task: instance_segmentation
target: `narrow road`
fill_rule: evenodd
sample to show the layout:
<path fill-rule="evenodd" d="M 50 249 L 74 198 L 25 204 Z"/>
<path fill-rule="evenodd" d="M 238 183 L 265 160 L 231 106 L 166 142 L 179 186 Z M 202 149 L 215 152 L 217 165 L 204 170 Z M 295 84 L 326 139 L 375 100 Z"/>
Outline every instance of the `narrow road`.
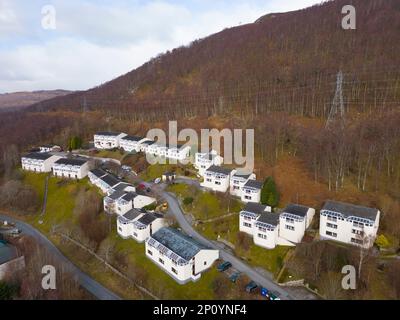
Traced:
<path fill-rule="evenodd" d="M 176 196 L 157 187 L 152 189 L 159 194 L 167 202 L 169 207 L 168 212 L 175 217 L 178 223 L 184 232 L 202 244 L 214 249 L 219 250 L 221 258 L 231 263 L 234 268 L 243 273 L 258 284 L 270 290 L 274 291 L 280 295 L 280 299 L 285 300 L 293 300 L 293 299 L 288 292 L 274 282 L 271 274 L 267 277 L 258 272 L 253 268 L 226 250 L 222 245 L 220 246 L 204 237 L 191 226 L 187 220 Z"/>
<path fill-rule="evenodd" d="M 51 254 L 52 254 L 61 262 L 66 265 L 69 269 L 77 278 L 81 286 L 84 288 L 99 300 L 121 300 L 121 298 L 103 286 L 95 280 L 75 266 L 69 259 L 65 257 L 59 249 L 39 231 L 28 224 L 13 218 L 6 215 L 0 214 L 0 219 L 16 224 L 17 228 L 27 235 L 31 236 L 36 239 L 39 243 L 45 246 Z"/>

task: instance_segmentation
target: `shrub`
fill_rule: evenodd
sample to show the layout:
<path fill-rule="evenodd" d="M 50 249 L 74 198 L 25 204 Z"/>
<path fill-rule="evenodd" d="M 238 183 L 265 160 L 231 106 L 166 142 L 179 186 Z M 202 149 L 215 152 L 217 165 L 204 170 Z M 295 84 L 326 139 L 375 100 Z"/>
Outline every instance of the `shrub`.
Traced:
<path fill-rule="evenodd" d="M 191 197 L 187 197 L 183 199 L 183 204 L 187 206 L 192 204 L 194 200 L 195 199 Z"/>
<path fill-rule="evenodd" d="M 268 177 L 265 181 L 262 188 L 261 193 L 261 203 L 264 205 L 269 205 L 267 206 L 275 207 L 279 204 L 280 196 L 278 191 L 274 180 L 272 177 Z"/>

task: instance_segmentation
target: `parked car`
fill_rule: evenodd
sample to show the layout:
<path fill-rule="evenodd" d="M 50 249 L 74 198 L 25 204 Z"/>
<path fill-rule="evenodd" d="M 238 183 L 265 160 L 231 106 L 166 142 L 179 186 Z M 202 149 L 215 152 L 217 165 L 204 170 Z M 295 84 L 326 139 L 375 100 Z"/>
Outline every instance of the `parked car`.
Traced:
<path fill-rule="evenodd" d="M 161 182 L 161 178 L 156 178 L 154 181 L 155 184 L 159 184 Z"/>
<path fill-rule="evenodd" d="M 236 283 L 236 282 L 238 279 L 240 275 L 240 272 L 234 272 L 229 278 L 231 282 Z"/>
<path fill-rule="evenodd" d="M 258 287 L 258 286 L 254 281 L 250 281 L 252 282 L 249 282 L 245 288 L 246 292 L 250 293 L 257 289 Z"/>
<path fill-rule="evenodd" d="M 222 263 L 217 266 L 217 270 L 221 272 L 228 270 L 232 265 L 230 262 L 226 261 Z"/>
<path fill-rule="evenodd" d="M 270 297 L 270 293 L 268 289 L 263 287 L 261 289 L 261 295 L 269 299 Z"/>
<path fill-rule="evenodd" d="M 274 292 L 270 292 L 269 296 L 270 300 L 280 300 L 279 295 L 279 294 Z"/>

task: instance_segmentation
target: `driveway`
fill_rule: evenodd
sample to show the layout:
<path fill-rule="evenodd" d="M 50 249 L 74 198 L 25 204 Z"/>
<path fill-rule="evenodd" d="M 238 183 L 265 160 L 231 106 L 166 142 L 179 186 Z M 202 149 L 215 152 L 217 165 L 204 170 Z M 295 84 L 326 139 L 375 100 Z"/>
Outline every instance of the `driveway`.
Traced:
<path fill-rule="evenodd" d="M 225 249 L 223 244 L 213 242 L 203 236 L 194 229 L 189 223 L 186 218 L 177 198 L 171 193 L 166 192 L 158 188 L 153 186 L 153 190 L 161 196 L 164 200 L 168 202 L 169 207 L 168 212 L 175 217 L 182 230 L 188 235 L 190 236 L 200 243 L 214 249 L 219 250 L 220 256 L 223 260 L 231 262 L 232 266 L 239 271 L 247 275 L 251 279 L 261 286 L 280 294 L 279 295 L 282 300 L 293 300 L 294 298 L 285 290 L 274 282 L 270 273 L 264 276 Z"/>
<path fill-rule="evenodd" d="M 75 266 L 71 261 L 62 254 L 56 246 L 41 233 L 30 225 L 18 220 L 5 215 L 0 214 L 0 219 L 9 221 L 7 222 L 15 223 L 17 228 L 21 230 L 23 234 L 31 236 L 39 243 L 47 248 L 49 252 L 55 256 L 59 261 L 66 265 L 69 269 L 77 278 L 81 286 L 84 288 L 99 300 L 121 300 L 121 298 L 103 286 L 95 280 Z"/>

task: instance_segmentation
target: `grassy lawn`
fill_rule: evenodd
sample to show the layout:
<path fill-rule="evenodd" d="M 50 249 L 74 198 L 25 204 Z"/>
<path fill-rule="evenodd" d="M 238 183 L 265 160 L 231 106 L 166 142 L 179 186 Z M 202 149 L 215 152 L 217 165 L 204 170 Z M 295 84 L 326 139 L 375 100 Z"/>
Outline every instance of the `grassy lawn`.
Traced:
<path fill-rule="evenodd" d="M 121 161 L 125 154 L 125 152 L 118 150 L 115 151 L 111 150 L 100 150 L 94 155 L 95 157 L 108 158 L 115 159 Z"/>

